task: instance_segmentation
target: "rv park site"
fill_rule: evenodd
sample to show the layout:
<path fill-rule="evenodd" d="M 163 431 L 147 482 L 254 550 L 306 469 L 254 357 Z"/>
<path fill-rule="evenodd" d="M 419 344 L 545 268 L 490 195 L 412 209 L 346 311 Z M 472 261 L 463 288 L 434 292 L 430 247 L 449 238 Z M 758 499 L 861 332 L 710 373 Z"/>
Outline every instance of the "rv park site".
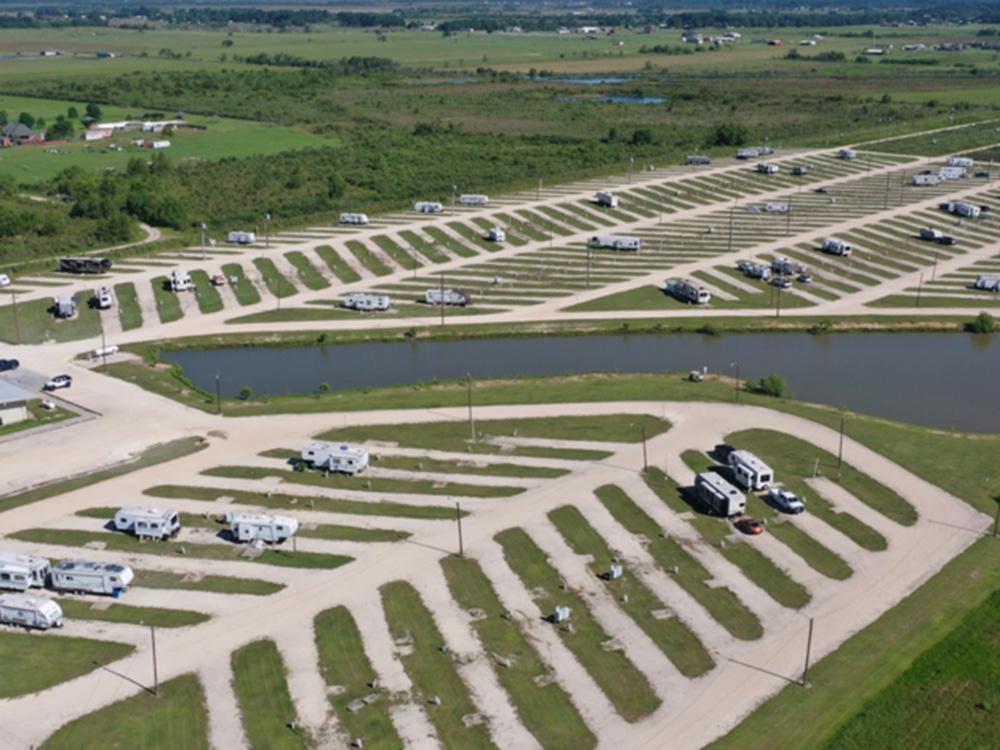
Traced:
<path fill-rule="evenodd" d="M 294 218 L 269 209 L 163 225 L 130 213 L 120 241 L 55 252 L 38 236 L 0 259 L 0 748 L 282 748 L 461 748 L 988 748 L 996 737 L 1000 494 L 997 390 L 951 365 L 947 382 L 932 382 L 909 362 L 846 362 L 859 371 L 888 372 L 881 393 L 909 392 L 907 419 L 852 392 L 850 376 L 811 401 L 792 396 L 812 385 L 759 363 L 807 335 L 817 384 L 840 336 L 908 337 L 938 357 L 928 339 L 960 343 L 959 360 L 994 368 L 1000 296 L 1000 120 L 959 70 L 976 108 L 776 140 L 755 125 L 740 143 L 644 151 L 588 169 L 561 167 L 558 177 L 420 187 L 396 202 L 352 184 L 317 211 Z M 195 97 L 189 75 L 274 67 L 306 87 L 336 72 L 345 107 L 375 107 L 386 80 L 355 76 L 364 54 L 385 54 L 409 70 L 412 101 L 431 106 L 418 87 L 520 86 L 499 73 L 537 78 L 536 58 L 558 75 L 650 76 L 707 72 L 735 79 L 808 64 L 787 50 L 848 52 L 816 80 L 869 76 L 925 37 L 927 59 L 948 59 L 950 39 L 992 39 L 956 22 L 895 27 L 892 51 L 864 25 L 813 35 L 783 27 L 709 39 L 671 26 L 621 30 L 611 53 L 579 54 L 578 32 L 457 33 L 329 28 L 266 33 L 256 27 L 181 29 L 168 20 L 147 29 L 26 27 L 23 43 L 1 27 L 0 75 L 33 45 L 56 52 L 21 61 L 0 99 L 53 119 L 69 101 L 64 86 L 106 87 L 97 151 L 73 141 L 51 156 L 82 170 L 61 177 L 28 142 L 0 149 L 0 170 L 23 170 L 21 189 L 46 211 L 87 204 L 81 196 L 31 190 L 51 178 L 70 190 L 86 171 L 140 170 L 128 160 L 140 153 L 156 186 L 188 184 L 215 158 L 221 176 L 351 137 L 296 109 L 303 122 L 202 106 L 167 125 L 136 113 L 163 104 L 157 70 L 175 77 L 180 97 Z M 544 349 L 613 345 L 632 358 L 594 371 L 573 360 L 552 369 Z M 642 352 L 671 353 L 695 341 L 706 357 L 648 365 Z M 952 423 L 921 405 L 936 399 L 956 406 Z M 963 49 L 991 76 L 996 63 L 971 45 Z M 729 353 L 755 335 L 764 354 Z M 433 137 L 473 138 L 469 122 Z M 68 216 L 90 232 L 105 220 Z M 948 101 L 949 80 L 942 76 L 933 95 Z M 171 151 L 202 165 L 164 162 Z M 563 101 L 573 111 L 605 105 Z"/>

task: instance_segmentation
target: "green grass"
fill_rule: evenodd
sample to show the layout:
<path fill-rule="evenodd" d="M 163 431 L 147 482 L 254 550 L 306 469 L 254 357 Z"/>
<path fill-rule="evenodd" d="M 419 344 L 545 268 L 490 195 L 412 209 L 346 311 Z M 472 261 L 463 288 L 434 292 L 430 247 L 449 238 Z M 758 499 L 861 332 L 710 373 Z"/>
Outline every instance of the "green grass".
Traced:
<path fill-rule="evenodd" d="M 242 306 L 257 304 L 262 300 L 258 291 L 251 281 L 247 278 L 241 265 L 233 263 L 222 265 L 222 272 L 226 277 L 227 283 L 233 291 L 236 297 L 238 303 Z M 231 282 L 234 277 L 237 279 L 236 283 Z"/>
<path fill-rule="evenodd" d="M 185 674 L 160 684 L 157 697 L 147 690 L 141 690 L 131 697 L 112 704 L 74 720 L 62 727 L 43 743 L 40 750 L 134 750 L 138 748 L 183 748 L 187 750 L 209 750 L 207 710 L 204 694 L 200 683 L 195 674 Z"/>
<path fill-rule="evenodd" d="M 42 485 L 17 493 L 0 497 L 0 510 L 4 511 L 59 495 L 64 494 L 148 467 L 189 455 L 208 446 L 200 437 L 187 437 L 164 443 L 155 445 L 142 452 L 137 458 L 94 472 Z"/>
<path fill-rule="evenodd" d="M 293 750 L 312 747 L 310 739 L 301 729 L 293 730 L 289 725 L 296 720 L 296 711 L 288 690 L 285 666 L 275 643 L 266 639 L 253 642 L 232 653 L 231 660 L 233 675 L 233 684 L 241 711 L 244 727 L 251 750 Z"/>
<path fill-rule="evenodd" d="M 371 238 L 373 242 L 377 245 L 394 261 L 402 268 L 406 270 L 412 270 L 423 266 L 420 262 L 390 238 L 384 235 L 379 235 Z"/>
<path fill-rule="evenodd" d="M 0 699 L 7 699 L 38 692 L 88 673 L 95 669 L 128 656 L 135 649 L 131 645 L 112 641 L 87 639 L 76 637 L 48 637 L 5 629 L 0 632 L 0 662 L 3 666 L 3 678 L 0 682 Z"/>
<path fill-rule="evenodd" d="M 714 661 L 694 632 L 681 620 L 668 612 L 665 606 L 630 569 L 625 568 L 620 579 L 606 581 L 607 588 L 614 600 L 654 642 L 683 675 L 696 678 L 714 667 Z M 617 558 L 606 542 L 574 505 L 564 505 L 547 515 L 576 554 L 590 557 L 589 568 L 595 576 L 606 575 Z M 666 615 L 660 619 L 652 613 L 662 609 Z"/>
<path fill-rule="evenodd" d="M 360 241 L 354 240 L 349 240 L 344 244 L 347 248 L 362 266 L 375 276 L 385 276 L 391 274 L 393 270 L 384 263 L 364 245 Z"/>
<path fill-rule="evenodd" d="M 74 341 L 99 337 L 102 331 L 99 310 L 90 307 L 89 302 L 95 293 L 89 289 L 74 295 L 79 313 L 75 318 L 67 320 L 58 320 L 51 314 L 50 309 L 53 305 L 53 297 L 46 297 L 26 302 L 19 302 L 15 307 L 13 297 L 0 305 L 0 340 L 6 343 L 39 344 L 49 341 L 58 342 Z"/>
<path fill-rule="evenodd" d="M 218 312 L 222 310 L 224 306 L 222 298 L 217 288 L 212 284 L 206 271 L 200 270 L 193 270 L 189 273 L 195 286 L 195 296 L 198 307 L 202 314 L 206 314 Z"/>
<path fill-rule="evenodd" d="M 295 251 L 286 253 L 285 257 L 296 270 L 299 279 L 304 286 L 310 290 L 321 290 L 331 286 L 326 279 L 311 263 L 302 252 Z"/>
<path fill-rule="evenodd" d="M 41 407 L 42 399 L 33 399 L 27 402 L 28 418 L 19 422 L 10 423 L 0 426 L 0 437 L 36 428 L 44 425 L 53 424 L 76 417 L 77 413 L 58 406 L 54 409 L 50 410 Z"/>
<path fill-rule="evenodd" d="M 454 657 L 450 651 L 442 648 L 445 642 L 431 614 L 412 585 L 403 581 L 394 581 L 379 587 L 383 609 L 390 633 L 396 643 L 405 644 L 411 650 L 398 656 L 413 685 L 413 697 L 420 702 L 437 733 L 437 738 L 446 749 L 469 750 L 494 747 L 485 723 L 475 723 L 468 727 L 462 718 L 477 712 L 468 689 L 457 672 Z M 442 705 L 436 705 L 431 701 L 439 697 Z"/>
<path fill-rule="evenodd" d="M 183 312 L 177 294 L 185 294 L 172 292 L 167 277 L 163 276 L 157 276 L 152 279 L 151 283 L 156 305 L 157 313 L 161 323 L 168 323 L 176 321 L 183 317 Z"/>
<path fill-rule="evenodd" d="M 340 606 L 318 613 L 314 621 L 315 640 L 319 656 L 319 669 L 328 687 L 338 689 L 328 694 L 340 727 L 350 739 L 361 738 L 365 747 L 374 750 L 402 750 L 403 744 L 392 722 L 389 711 L 390 697 L 383 692 L 370 687 L 377 676 L 366 654 L 357 624 L 346 607 Z M 378 699 L 354 712 L 347 707 L 355 701 L 365 698 L 378 692 Z"/>
<path fill-rule="evenodd" d="M 420 519 L 425 520 L 455 520 L 455 510 L 449 507 L 424 505 L 418 506 L 382 500 L 353 500 L 322 497 L 292 495 L 270 492 L 265 494 L 229 488 L 202 487 L 174 485 L 158 485 L 144 490 L 144 494 L 155 497 L 175 499 L 179 498 L 215 502 L 224 497 L 231 498 L 229 502 L 278 509 L 289 509 L 296 506 L 305 509 L 336 513 Z"/>
<path fill-rule="evenodd" d="M 359 281 L 361 277 L 349 266 L 331 246 L 322 245 L 315 248 L 316 254 L 323 260 L 338 279 L 345 284 Z"/>
<path fill-rule="evenodd" d="M 12 533 L 10 537 L 38 543 L 78 547 L 94 542 L 104 542 L 106 550 L 162 556 L 180 556 L 182 547 L 186 549 L 184 557 L 193 559 L 243 561 L 251 562 L 241 554 L 247 549 L 244 545 L 208 543 L 187 544 L 171 541 L 152 543 L 140 542 L 137 538 L 118 534 L 61 529 L 28 529 Z M 295 568 L 334 569 L 350 562 L 353 558 L 337 555 L 303 552 L 295 552 L 285 549 L 266 548 L 260 556 L 253 559 L 253 563 Z"/>
<path fill-rule="evenodd" d="M 596 494 L 599 500 L 622 526 L 632 534 L 645 536 L 651 543 L 645 548 L 655 562 L 665 571 L 671 574 L 673 580 L 702 605 L 715 620 L 733 636 L 742 640 L 756 640 L 763 635 L 762 626 L 754 613 L 747 608 L 730 588 L 708 585 L 712 577 L 707 569 L 684 549 L 681 543 L 663 534 L 661 527 L 618 487 L 613 485 L 606 485 L 597 489 Z M 678 571 L 675 575 L 672 571 L 675 565 Z"/>
<path fill-rule="evenodd" d="M 253 259 L 252 263 L 260 273 L 263 279 L 265 285 L 273 296 L 280 299 L 289 297 L 295 295 L 298 291 L 296 287 L 279 271 L 271 259 L 262 257 Z"/>
<path fill-rule="evenodd" d="M 119 320 L 123 331 L 133 330 L 141 327 L 143 322 L 142 312 L 135 287 L 131 282 L 127 282 L 114 285 L 114 292 L 118 307 Z"/>
<path fill-rule="evenodd" d="M 517 622 L 504 607 L 490 581 L 478 563 L 472 559 L 449 556 L 440 560 L 451 593 L 458 605 L 468 612 L 478 611 L 472 621 L 472 625 L 486 653 L 492 656 L 497 678 L 510 697 L 521 721 L 543 747 L 549 750 L 586 750 L 596 745 L 596 740 L 567 694 L 557 682 Z"/>
<path fill-rule="evenodd" d="M 952 632 L 969 612 L 975 609 L 1000 587 L 1000 546 L 989 538 L 979 540 L 906 598 L 810 668 L 809 690 L 790 684 L 759 707 L 735 729 L 709 747 L 713 750 L 769 750 L 778 747 L 790 750 L 806 750 L 828 746 L 839 728 L 858 714 L 865 705 L 907 672 L 916 659 Z M 949 721 L 955 706 L 946 702 L 960 697 L 959 693 L 941 696 L 938 683 L 931 681 L 923 695 L 930 699 L 940 696 L 946 705 L 935 704 L 933 714 L 920 713 L 921 720 L 932 720 L 933 715 Z M 906 719 L 925 706 L 921 703 L 897 704 Z M 873 744 L 861 744 L 854 747 L 910 747 L 904 742 L 880 745 L 872 735 Z M 992 658 L 987 652 L 980 649 L 976 652 L 979 659 Z M 992 715 L 980 717 L 996 728 Z M 956 645 L 949 653 L 960 654 L 964 651 Z"/>
<path fill-rule="evenodd" d="M 67 619 L 91 620 L 115 623 L 142 624 L 165 628 L 177 628 L 199 624 L 211 618 L 206 614 L 189 610 L 134 606 L 115 603 L 106 606 L 95 606 L 93 602 L 63 598 L 59 602 Z M 108 604 L 101 601 L 99 605 Z"/>
<path fill-rule="evenodd" d="M 645 676 L 620 649 L 608 649 L 604 646 L 611 638 L 593 616 L 583 597 L 571 589 L 561 589 L 561 577 L 546 555 L 524 531 L 518 528 L 512 528 L 497 534 L 494 539 L 502 546 L 505 560 L 531 594 L 545 615 L 552 615 L 556 606 L 570 606 L 572 633 L 563 626 L 554 626 L 562 640 L 605 694 L 616 710 L 626 721 L 635 722 L 655 711 L 661 702 Z"/>
<path fill-rule="evenodd" d="M 198 577 L 164 571 L 133 569 L 135 574 L 132 586 L 137 587 L 159 589 L 172 589 L 227 594 L 265 596 L 275 593 L 283 589 L 285 585 L 257 579 L 214 575 L 206 575 Z"/>

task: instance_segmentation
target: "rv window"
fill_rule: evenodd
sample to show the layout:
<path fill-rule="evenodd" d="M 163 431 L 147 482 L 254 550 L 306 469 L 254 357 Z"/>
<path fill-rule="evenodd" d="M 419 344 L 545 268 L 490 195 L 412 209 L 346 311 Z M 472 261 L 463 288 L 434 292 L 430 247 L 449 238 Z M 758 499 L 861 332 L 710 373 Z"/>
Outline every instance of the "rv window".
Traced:
<path fill-rule="evenodd" d="M 117 583 L 119 579 L 116 577 L 113 576 L 108 579 L 113 583 Z"/>

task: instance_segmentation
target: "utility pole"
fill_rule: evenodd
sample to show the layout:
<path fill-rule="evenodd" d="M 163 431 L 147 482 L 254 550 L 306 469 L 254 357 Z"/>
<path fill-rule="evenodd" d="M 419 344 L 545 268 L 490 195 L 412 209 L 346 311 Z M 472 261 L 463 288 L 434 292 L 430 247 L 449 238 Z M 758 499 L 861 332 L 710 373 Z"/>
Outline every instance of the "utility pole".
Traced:
<path fill-rule="evenodd" d="M 107 349 L 106 344 L 106 338 L 105 331 L 102 325 L 101 336 L 102 345 L 101 348 L 102 362 L 102 366 L 106 366 Z"/>
<path fill-rule="evenodd" d="M 939 253 L 935 249 L 934 256 L 934 261 L 932 271 L 932 281 L 936 280 L 936 271 L 939 258 Z"/>
<path fill-rule="evenodd" d="M 845 416 L 842 411 L 840 419 L 839 437 L 838 458 L 838 470 L 842 469 L 843 461 L 843 449 L 845 425 Z"/>
<path fill-rule="evenodd" d="M 21 338 L 18 313 L 17 302 L 18 292 L 12 292 L 12 299 L 13 315 L 15 326 L 16 341 L 17 345 L 21 345 Z"/>
<path fill-rule="evenodd" d="M 994 498 L 997 505 L 997 509 L 995 515 L 993 534 L 994 539 L 998 536 L 998 530 L 1000 530 L 1000 494 Z"/>
<path fill-rule="evenodd" d="M 777 286 L 776 305 L 776 311 L 775 318 L 780 317 L 781 307 L 781 299 L 782 287 L 780 284 Z M 779 278 L 784 279 L 784 274 Z"/>
<path fill-rule="evenodd" d="M 590 289 L 591 281 L 592 248 L 588 242 L 587 249 L 587 254 L 586 277 L 586 288 Z"/>
<path fill-rule="evenodd" d="M 785 232 L 786 236 L 790 235 L 790 223 L 792 208 L 792 202 L 791 197 L 787 205 L 786 216 L 786 225 Z"/>
<path fill-rule="evenodd" d="M 456 197 L 457 189 L 457 185 L 453 184 L 452 187 L 451 215 L 454 216 L 455 212 Z"/>
<path fill-rule="evenodd" d="M 200 226 L 201 232 L 201 243 L 202 257 L 203 261 L 206 260 L 206 232 L 207 226 L 205 222 L 201 222 Z"/>
<path fill-rule="evenodd" d="M 444 274 L 440 273 L 440 297 L 439 301 L 440 307 L 440 325 L 445 326 L 445 311 L 444 288 Z"/>
<path fill-rule="evenodd" d="M 462 517 L 460 503 L 456 502 L 456 516 L 459 547 L 459 556 L 464 558 L 464 546 L 462 528 Z"/>
<path fill-rule="evenodd" d="M 734 230 L 734 226 L 735 212 L 737 203 L 737 199 L 735 196 L 730 210 L 730 214 L 728 244 L 728 252 L 733 252 Z"/>
<path fill-rule="evenodd" d="M 735 396 L 735 400 L 737 404 L 740 403 L 740 387 L 741 383 L 740 376 L 740 364 L 738 361 L 730 364 L 731 368 L 735 367 L 736 373 L 736 378 L 734 386 Z"/>
<path fill-rule="evenodd" d="M 265 221 L 265 247 L 269 249 L 271 216 L 271 212 L 266 212 L 264 217 Z"/>
<path fill-rule="evenodd" d="M 476 440 L 476 434 L 472 403 L 472 383 L 471 374 L 467 373 L 467 393 L 468 417 L 470 432 L 470 438 L 474 443 Z"/>
<path fill-rule="evenodd" d="M 215 379 L 216 403 L 216 411 L 219 416 L 222 412 L 221 407 L 221 395 L 220 374 L 216 372 Z"/>
<path fill-rule="evenodd" d="M 810 617 L 804 668 L 801 683 L 802 688 L 807 686 L 807 677 L 810 664 L 811 648 L 814 626 L 814 618 Z"/>
<path fill-rule="evenodd" d="M 630 156 L 628 181 L 631 184 L 633 178 L 634 162 L 634 156 Z"/>
<path fill-rule="evenodd" d="M 154 684 L 153 691 L 154 696 L 158 696 L 158 689 L 159 685 L 158 676 L 158 668 L 156 644 L 155 626 L 150 625 L 153 673 Z"/>
<path fill-rule="evenodd" d="M 884 210 L 888 210 L 891 181 L 891 173 L 887 172 L 886 176 L 886 180 L 884 202 Z"/>
<path fill-rule="evenodd" d="M 543 180 L 540 176 L 538 183 L 536 194 L 536 200 L 540 200 L 540 192 L 542 188 L 543 184 Z"/>
<path fill-rule="evenodd" d="M 924 276 L 923 272 L 921 272 L 918 284 L 918 287 L 916 295 L 916 302 L 915 300 L 916 307 L 920 307 L 921 301 L 921 295 Z"/>
<path fill-rule="evenodd" d="M 646 436 L 646 432 L 645 427 L 643 424 L 641 427 L 641 431 L 643 454 L 643 470 L 645 473 L 648 469 L 647 451 Z"/>

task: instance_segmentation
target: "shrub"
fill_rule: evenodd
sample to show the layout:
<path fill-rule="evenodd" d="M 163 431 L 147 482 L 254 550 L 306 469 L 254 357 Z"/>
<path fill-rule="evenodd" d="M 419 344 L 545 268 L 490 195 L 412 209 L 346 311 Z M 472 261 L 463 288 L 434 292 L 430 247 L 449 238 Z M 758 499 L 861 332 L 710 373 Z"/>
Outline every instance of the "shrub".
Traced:
<path fill-rule="evenodd" d="M 244 401 L 248 400 L 252 397 L 253 393 L 252 389 L 249 387 L 243 387 L 240 391 L 240 399 Z"/>
<path fill-rule="evenodd" d="M 980 313 L 973 321 L 967 322 L 964 326 L 964 330 L 970 333 L 979 334 L 985 334 L 994 333 L 1000 330 L 1000 325 L 996 319 L 991 315 L 985 311 Z"/>
<path fill-rule="evenodd" d="M 778 398 L 783 397 L 787 392 L 787 383 L 783 377 L 777 373 L 773 373 L 760 379 L 755 390 L 762 394 Z"/>

